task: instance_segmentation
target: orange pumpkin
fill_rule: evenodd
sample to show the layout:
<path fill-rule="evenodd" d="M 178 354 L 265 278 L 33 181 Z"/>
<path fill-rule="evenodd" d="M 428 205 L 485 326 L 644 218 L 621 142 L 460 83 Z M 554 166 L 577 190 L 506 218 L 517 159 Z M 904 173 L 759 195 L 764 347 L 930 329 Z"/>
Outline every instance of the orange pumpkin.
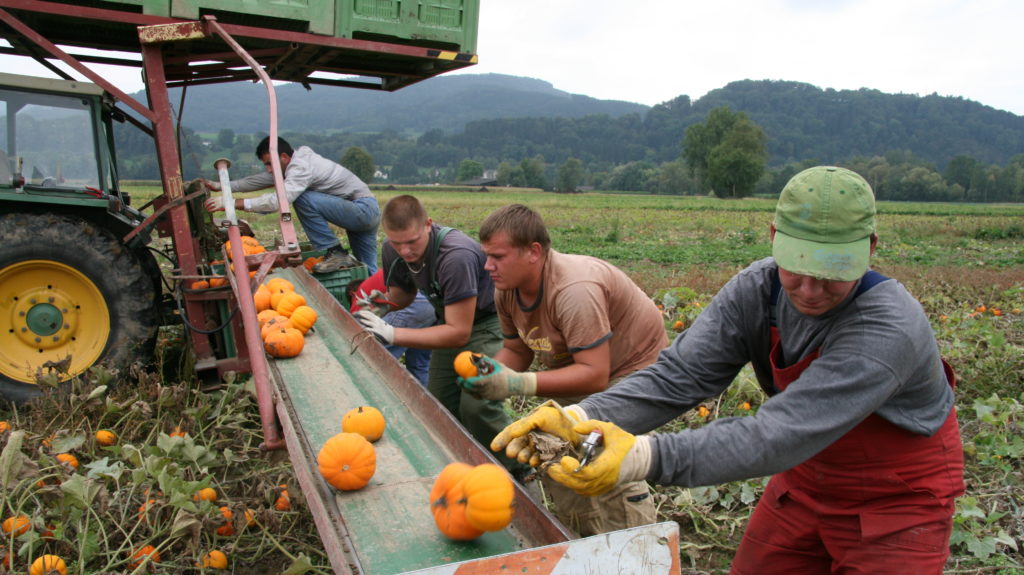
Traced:
<path fill-rule="evenodd" d="M 305 334 L 312 328 L 318 318 L 317 312 L 312 308 L 306 305 L 302 305 L 295 308 L 289 316 L 293 327 Z"/>
<path fill-rule="evenodd" d="M 463 492 L 462 485 L 465 478 L 472 469 L 470 465 L 459 462 L 453 462 L 446 466 L 441 472 L 433 484 L 430 495 L 431 510 L 437 527 L 446 537 L 456 540 L 470 540 L 482 535 L 483 531 L 469 524 L 466 520 L 466 500 Z"/>
<path fill-rule="evenodd" d="M 359 489 L 367 485 L 376 470 L 376 456 L 374 446 L 360 434 L 342 432 L 328 439 L 319 451 L 317 459 L 319 471 L 328 483 L 338 489 L 346 491 Z"/>
<path fill-rule="evenodd" d="M 272 278 L 265 283 L 264 285 L 274 293 L 285 291 L 294 291 L 294 285 L 289 280 L 278 277 L 276 278 Z"/>
<path fill-rule="evenodd" d="M 255 292 L 253 296 L 254 301 L 257 313 L 258 313 L 271 309 L 271 298 L 272 294 L 271 290 L 264 285 L 260 285 Z"/>
<path fill-rule="evenodd" d="M 218 535 L 225 536 L 230 536 L 234 534 L 235 530 L 232 522 L 233 520 L 233 513 L 228 506 L 221 506 L 219 509 L 225 521 L 225 523 L 216 528 L 215 531 Z"/>
<path fill-rule="evenodd" d="M 134 552 L 132 556 L 132 561 L 129 565 L 129 568 L 134 569 L 141 565 L 145 558 L 149 557 L 151 563 L 159 563 L 161 557 L 159 552 L 151 545 L 145 545 Z"/>
<path fill-rule="evenodd" d="M 357 433 L 361 435 L 371 442 L 379 440 L 383 434 L 386 426 L 386 422 L 382 413 L 376 408 L 369 406 L 361 406 L 350 410 L 342 417 L 341 427 L 343 432 Z"/>
<path fill-rule="evenodd" d="M 501 466 L 488 463 L 476 466 L 465 477 L 462 486 L 466 501 L 466 510 L 465 514 L 467 522 L 474 527 L 486 531 L 496 531 L 504 528 L 511 522 L 515 492 L 511 477 Z"/>
<path fill-rule="evenodd" d="M 56 455 L 56 459 L 60 462 L 73 469 L 77 469 L 79 466 L 79 462 L 77 458 L 72 454 L 68 453 L 61 453 Z"/>
<path fill-rule="evenodd" d="M 5 519 L 2 524 L 2 529 L 4 534 L 13 534 L 13 536 L 19 536 L 25 533 L 31 528 L 32 524 L 30 518 L 22 513 Z"/>
<path fill-rule="evenodd" d="M 210 288 L 210 283 L 205 280 L 196 280 L 191 283 L 190 288 L 193 290 L 202 290 Z"/>
<path fill-rule="evenodd" d="M 264 327 L 269 320 L 275 317 L 280 317 L 280 314 L 276 310 L 270 309 L 265 309 L 258 312 L 257 316 L 261 329 Z"/>
<path fill-rule="evenodd" d="M 101 446 L 110 446 L 116 443 L 117 435 L 113 432 L 109 430 L 97 430 L 95 434 L 96 443 Z"/>
<path fill-rule="evenodd" d="M 306 258 L 303 263 L 304 268 L 311 273 L 313 267 L 318 263 L 323 261 L 323 256 L 317 257 L 311 257 Z"/>
<path fill-rule="evenodd" d="M 276 316 L 272 317 L 265 322 L 261 328 L 261 338 L 265 341 L 267 335 L 272 332 L 270 331 L 293 327 L 291 324 L 290 319 L 279 314 Z"/>
<path fill-rule="evenodd" d="M 302 333 L 293 328 L 284 328 L 271 331 L 264 340 L 265 351 L 272 357 L 277 358 L 288 358 L 297 356 L 302 350 L 304 346 L 304 337 Z"/>
<path fill-rule="evenodd" d="M 294 310 L 299 307 L 306 305 L 306 298 L 297 292 L 285 292 L 278 298 L 277 302 L 274 306 L 275 310 L 282 315 L 290 317 Z"/>
<path fill-rule="evenodd" d="M 478 375 L 478 369 L 475 360 L 483 356 L 480 354 L 466 350 L 459 353 L 455 358 L 453 362 L 453 368 L 458 375 L 465 379 L 469 379 Z"/>
<path fill-rule="evenodd" d="M 212 277 L 209 281 L 210 288 L 222 287 L 228 285 L 228 280 L 224 277 Z"/>
<path fill-rule="evenodd" d="M 29 575 L 49 575 L 55 572 L 61 575 L 67 575 L 67 570 L 65 562 L 61 557 L 54 555 L 48 555 L 39 556 L 32 564 L 29 571 Z"/>

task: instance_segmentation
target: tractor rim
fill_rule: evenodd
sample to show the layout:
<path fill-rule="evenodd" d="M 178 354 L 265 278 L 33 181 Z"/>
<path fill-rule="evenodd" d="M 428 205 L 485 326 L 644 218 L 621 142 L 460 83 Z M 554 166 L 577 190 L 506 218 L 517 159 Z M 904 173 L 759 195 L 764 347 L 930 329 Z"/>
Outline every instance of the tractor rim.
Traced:
<path fill-rule="evenodd" d="M 0 270 L 0 342 L 0 374 L 16 381 L 35 384 L 37 372 L 46 373 L 51 367 L 57 371 L 59 380 L 66 380 L 86 370 L 98 360 L 105 349 L 111 330 L 109 311 L 102 293 L 94 282 L 73 267 L 58 262 L 45 260 L 30 260 L 11 265 Z"/>

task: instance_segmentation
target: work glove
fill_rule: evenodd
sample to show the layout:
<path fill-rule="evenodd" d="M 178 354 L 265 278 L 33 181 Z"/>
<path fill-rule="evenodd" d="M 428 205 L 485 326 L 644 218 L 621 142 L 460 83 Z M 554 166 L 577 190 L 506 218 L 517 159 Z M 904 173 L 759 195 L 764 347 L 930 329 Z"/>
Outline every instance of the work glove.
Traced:
<path fill-rule="evenodd" d="M 222 211 L 224 207 L 223 197 L 219 196 L 212 196 L 205 201 L 204 205 L 208 212 Z"/>
<path fill-rule="evenodd" d="M 355 297 L 357 306 L 362 310 L 367 310 L 372 312 L 380 318 L 392 311 L 393 302 L 387 299 L 387 295 L 380 291 L 375 289 L 368 294 L 361 292 Z"/>
<path fill-rule="evenodd" d="M 487 356 L 481 356 L 479 360 L 483 362 L 484 366 L 478 366 L 479 375 L 471 378 L 457 377 L 457 383 L 477 399 L 502 400 L 511 396 L 536 396 L 537 374 L 532 372 L 518 372 Z"/>
<path fill-rule="evenodd" d="M 587 417 L 585 413 L 579 406 L 574 405 L 563 408 L 554 400 L 548 400 L 533 410 L 529 414 L 506 427 L 492 440 L 490 447 L 495 453 L 504 449 L 507 457 L 537 467 L 541 461 L 530 432 L 537 431 L 546 432 L 563 440 L 575 447 L 579 445 L 582 439 L 573 429 L 576 424 Z"/>
<path fill-rule="evenodd" d="M 381 343 L 388 344 L 392 344 L 394 340 L 394 327 L 390 325 L 371 311 L 369 310 L 359 310 L 354 315 L 358 322 L 378 339 Z"/>
<path fill-rule="evenodd" d="M 582 496 L 597 496 L 606 493 L 619 484 L 646 479 L 651 463 L 651 455 L 649 437 L 645 436 L 636 437 L 612 423 L 594 420 L 589 420 L 577 424 L 573 431 L 584 436 L 597 428 L 603 433 L 603 450 L 587 464 L 581 467 L 579 460 L 570 456 L 563 457 L 558 465 L 551 466 L 548 470 L 548 476 Z"/>

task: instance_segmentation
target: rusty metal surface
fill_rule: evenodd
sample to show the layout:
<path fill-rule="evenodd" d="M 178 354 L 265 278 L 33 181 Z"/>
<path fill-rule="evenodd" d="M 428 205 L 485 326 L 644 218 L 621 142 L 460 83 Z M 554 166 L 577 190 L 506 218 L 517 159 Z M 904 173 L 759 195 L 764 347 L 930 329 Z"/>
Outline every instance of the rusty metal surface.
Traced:
<path fill-rule="evenodd" d="M 326 545 L 342 546 L 344 553 L 330 555 L 336 571 L 383 575 L 497 555 L 565 541 L 571 538 L 562 525 L 517 486 L 516 515 L 510 528 L 487 534 L 471 542 L 455 542 L 443 537 L 434 524 L 427 499 L 433 480 L 445 465 L 455 460 L 475 464 L 494 461 L 489 452 L 476 444 L 447 411 L 334 300 L 333 296 L 300 267 L 274 273 L 293 282 L 320 316 L 299 357 L 271 363 L 290 455 L 296 468 L 312 469 L 304 489 Z M 338 492 L 326 484 L 315 470 L 316 453 L 327 439 L 340 431 L 341 418 L 350 408 L 369 404 L 382 410 L 388 423 L 383 439 L 375 443 L 378 468 L 368 487 L 352 492 Z M 332 532 L 324 535 L 323 525 Z"/>

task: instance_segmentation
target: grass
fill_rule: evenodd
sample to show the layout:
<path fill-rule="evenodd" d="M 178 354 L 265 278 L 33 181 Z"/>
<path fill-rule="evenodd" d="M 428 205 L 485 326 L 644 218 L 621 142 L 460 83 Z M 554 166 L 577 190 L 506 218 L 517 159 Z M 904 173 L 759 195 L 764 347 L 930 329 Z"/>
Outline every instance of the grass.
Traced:
<path fill-rule="evenodd" d="M 13 430 L 0 435 L 0 476 L 3 517 L 24 512 L 35 527 L 23 535 L 6 538 L 0 552 L 13 555 L 11 572 L 25 573 L 30 560 L 41 553 L 57 553 L 69 562 L 71 573 L 129 571 L 131 551 L 149 542 L 161 552 L 160 572 L 200 571 L 194 566 L 210 548 L 227 552 L 234 573 L 330 572 L 329 565 L 284 453 L 261 451 L 258 413 L 246 380 L 226 381 L 218 391 L 200 392 L 192 377 L 179 326 L 162 329 L 157 368 L 116 375 L 97 368 L 68 388 L 53 392 L 30 408 L 0 407 L 0 420 L 8 420 Z M 880 204 L 877 269 L 900 280 L 918 297 L 931 321 L 943 354 L 959 372 L 958 406 L 967 462 L 968 493 L 959 501 L 947 573 L 1024 575 L 1024 525 L 1022 468 L 1024 412 L 1024 249 L 1020 231 L 1024 205 Z M 752 260 L 769 255 L 768 230 L 775 202 L 765 199 L 732 200 L 603 194 L 562 195 L 493 189 L 487 192 L 377 190 L 381 204 L 398 193 L 416 193 L 436 221 L 475 234 L 480 222 L 492 209 L 514 201 L 528 204 L 543 213 L 558 251 L 599 255 L 624 269 L 664 309 L 666 329 L 689 324 L 728 278 Z M 683 570 L 691 574 L 724 573 L 765 481 L 761 478 L 702 488 L 656 487 L 660 515 L 680 523 Z M 665 431 L 702 426 L 720 417 L 752 415 L 764 399 L 750 372 L 745 371 L 727 392 L 667 425 Z M 245 215 L 265 244 L 275 236 L 275 217 Z M 112 447 L 97 446 L 92 433 L 102 428 L 115 430 L 120 440 Z M 213 531 L 224 524 L 220 506 L 233 510 L 235 534 L 226 538 Z M 216 503 L 193 501 L 192 494 L 209 485 L 219 492 Z M 74 453 L 82 465 L 75 471 L 54 459 L 59 452 Z M 140 185 L 131 189 L 138 205 L 158 189 Z M 274 508 L 282 489 L 290 491 L 291 510 Z M 510 401 L 509 408 L 521 413 L 531 402 Z M 257 523 L 245 526 L 245 509 L 252 510 Z M 138 508 L 153 499 L 143 522 Z M 176 427 L 188 431 L 187 437 L 171 437 Z"/>

